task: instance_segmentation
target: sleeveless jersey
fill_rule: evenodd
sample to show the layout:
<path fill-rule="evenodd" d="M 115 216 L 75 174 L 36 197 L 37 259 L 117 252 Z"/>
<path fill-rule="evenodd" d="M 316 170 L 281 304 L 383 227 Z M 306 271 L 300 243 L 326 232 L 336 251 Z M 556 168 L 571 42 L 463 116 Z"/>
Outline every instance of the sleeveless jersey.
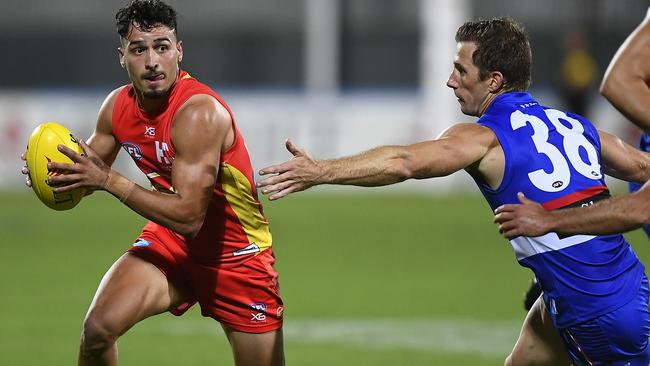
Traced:
<path fill-rule="evenodd" d="M 517 193 L 522 192 L 529 198 L 541 203 L 548 210 L 584 205 L 609 196 L 600 165 L 600 140 L 596 128 L 584 117 L 542 106 L 527 93 L 506 93 L 497 97 L 478 123 L 491 129 L 498 138 L 505 156 L 505 167 L 503 180 L 497 189 L 493 189 L 476 179 L 477 184 L 493 210 L 501 204 L 518 203 Z M 631 300 L 636 293 L 644 272 L 644 267 L 622 235 L 595 236 L 581 235 L 560 238 L 555 232 L 538 237 L 517 237 L 510 240 L 519 264 L 533 270 L 543 291 L 547 306 L 559 329 L 574 325 L 614 310 Z"/>
<path fill-rule="evenodd" d="M 226 103 L 214 91 L 182 70 L 177 81 L 171 90 L 166 108 L 156 116 L 149 116 L 140 107 L 132 84 L 126 86 L 119 92 L 112 113 L 112 127 L 114 136 L 128 153 L 142 172 L 146 175 L 155 190 L 168 193 L 174 192 L 171 175 L 175 153 L 171 132 L 176 111 L 193 95 L 202 94 L 210 95 L 226 108 L 230 114 L 234 131 L 234 141 L 231 147 L 221 154 L 219 171 L 213 193 L 202 228 L 195 238 L 190 239 L 152 222 L 147 223 L 152 229 L 169 231 L 177 240 L 177 244 L 199 263 L 209 264 L 235 262 L 241 260 L 243 256 L 256 255 L 272 246 L 272 240 L 268 222 L 262 210 L 254 184 L 253 171 L 247 149 L 242 136 L 236 127 L 233 115 Z"/>

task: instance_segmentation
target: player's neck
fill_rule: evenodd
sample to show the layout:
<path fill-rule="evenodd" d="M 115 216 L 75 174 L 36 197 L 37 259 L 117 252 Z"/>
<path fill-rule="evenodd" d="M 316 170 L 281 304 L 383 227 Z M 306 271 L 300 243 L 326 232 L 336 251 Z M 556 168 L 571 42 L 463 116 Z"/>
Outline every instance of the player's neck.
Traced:
<path fill-rule="evenodd" d="M 502 89 L 495 93 L 489 93 L 481 104 L 479 110 L 478 118 L 479 117 L 481 117 L 486 111 L 493 102 L 496 97 L 506 92 L 506 90 Z"/>
<path fill-rule="evenodd" d="M 160 113 L 166 106 L 168 102 L 170 92 L 168 91 L 163 95 L 157 98 L 144 97 L 143 93 L 137 91 L 137 98 L 139 106 L 146 114 L 151 115 L 156 115 Z"/>
<path fill-rule="evenodd" d="M 142 91 L 136 90 L 136 93 L 139 106 L 147 115 L 154 116 L 164 111 L 169 101 L 169 97 L 173 90 L 176 85 L 177 79 L 172 86 L 163 94 L 157 97 L 146 97 Z"/>

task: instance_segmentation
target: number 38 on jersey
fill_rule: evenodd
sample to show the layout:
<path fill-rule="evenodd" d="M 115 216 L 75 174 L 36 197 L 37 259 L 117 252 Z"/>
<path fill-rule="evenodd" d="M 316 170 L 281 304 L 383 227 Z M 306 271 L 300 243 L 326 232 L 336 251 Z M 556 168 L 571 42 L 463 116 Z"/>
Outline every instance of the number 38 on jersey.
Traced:
<path fill-rule="evenodd" d="M 571 175 L 570 165 L 577 172 L 587 178 L 595 180 L 602 179 L 601 169 L 598 159 L 598 154 L 593 144 L 585 137 L 583 125 L 577 120 L 568 116 L 564 112 L 552 109 L 546 109 L 544 114 L 562 137 L 562 146 L 557 146 L 549 142 L 549 126 L 537 116 L 526 114 L 518 110 L 511 114 L 510 119 L 512 129 L 516 130 L 529 124 L 533 130 L 532 140 L 538 153 L 545 155 L 552 165 L 552 172 L 546 172 L 542 168 L 528 173 L 531 183 L 539 189 L 548 192 L 558 192 L 569 186 Z M 570 127 L 560 121 L 565 121 Z"/>

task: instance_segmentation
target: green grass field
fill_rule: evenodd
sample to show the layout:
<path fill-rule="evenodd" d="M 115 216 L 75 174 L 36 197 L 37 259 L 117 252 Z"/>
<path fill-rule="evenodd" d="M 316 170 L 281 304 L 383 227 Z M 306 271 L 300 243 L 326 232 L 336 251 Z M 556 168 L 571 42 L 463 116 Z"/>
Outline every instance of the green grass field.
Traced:
<path fill-rule="evenodd" d="M 371 194 L 304 193 L 264 206 L 270 219 L 285 305 L 285 346 L 288 365 L 499 365 L 515 342 L 524 313 L 520 298 L 530 279 L 529 271 L 518 266 L 508 243 L 498 235 L 488 207 L 479 196 L 436 197 L 376 190 Z M 134 241 L 144 220 L 104 193 L 93 194 L 72 211 L 58 212 L 47 209 L 27 190 L 17 193 L 0 193 L 0 365 L 75 365 L 82 319 L 103 273 Z M 118 341 L 123 365 L 232 365 L 229 347 L 217 322 L 200 316 L 195 309 L 181 318 L 165 314 L 143 321 Z M 643 261 L 650 259 L 650 247 L 640 231 L 627 235 Z"/>

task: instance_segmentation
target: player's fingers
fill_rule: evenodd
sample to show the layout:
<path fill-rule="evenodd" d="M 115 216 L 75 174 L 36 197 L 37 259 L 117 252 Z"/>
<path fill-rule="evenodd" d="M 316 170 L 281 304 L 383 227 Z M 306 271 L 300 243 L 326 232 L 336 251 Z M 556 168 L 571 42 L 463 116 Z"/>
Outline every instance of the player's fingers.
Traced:
<path fill-rule="evenodd" d="M 263 171 L 260 171 L 260 175 L 270 174 L 277 173 L 277 175 L 269 177 L 259 181 L 256 185 L 259 187 L 267 186 L 279 183 L 288 180 L 292 178 L 291 172 L 287 172 L 287 169 L 283 168 L 284 163 L 283 165 L 274 166 L 274 167 L 263 168 Z"/>
<path fill-rule="evenodd" d="M 504 212 L 511 212 L 515 210 L 517 206 L 520 206 L 517 204 L 505 204 L 500 206 L 495 210 L 495 214 L 498 214 Z"/>
<path fill-rule="evenodd" d="M 294 192 L 302 190 L 298 186 L 294 185 L 289 187 L 270 196 L 269 195 L 269 200 L 273 201 L 284 197 Z"/>
<path fill-rule="evenodd" d="M 54 187 L 55 186 L 63 185 L 65 184 L 69 184 L 73 182 L 77 182 L 81 180 L 81 175 L 77 174 L 60 174 L 62 175 L 57 175 L 48 177 L 47 182 L 47 184 Z"/>
<path fill-rule="evenodd" d="M 276 176 L 271 176 L 273 177 L 266 178 L 256 182 L 256 185 L 258 188 L 267 187 L 274 184 Z M 261 191 L 264 192 L 264 189 Z"/>
<path fill-rule="evenodd" d="M 514 238 L 520 236 L 521 236 L 521 232 L 518 228 L 514 227 L 514 228 L 505 229 L 503 232 L 503 236 L 507 238 Z"/>
<path fill-rule="evenodd" d="M 518 236 L 517 231 L 517 227 L 512 221 L 508 221 L 499 225 L 499 230 L 502 235 L 507 238 L 511 238 L 515 236 Z"/>
<path fill-rule="evenodd" d="M 53 172 L 64 172 L 75 171 L 75 165 L 73 164 L 57 162 L 49 162 L 47 166 L 48 167 L 48 171 Z"/>
<path fill-rule="evenodd" d="M 30 177 L 28 176 L 26 176 L 25 181 L 25 185 L 28 187 L 32 187 L 32 183 Z"/>
<path fill-rule="evenodd" d="M 70 191 L 81 187 L 82 186 L 80 182 L 77 182 L 75 183 L 59 187 L 54 188 L 53 191 L 53 192 L 58 193 L 62 193 Z"/>
<path fill-rule="evenodd" d="M 98 157 L 97 153 L 88 145 L 87 144 L 84 140 L 80 140 L 80 144 L 82 148 L 83 151 L 81 155 L 84 156 L 84 155 L 90 158 L 91 157 L 93 158 Z"/>
<path fill-rule="evenodd" d="M 295 146 L 291 140 L 292 139 L 288 139 L 285 141 L 285 145 L 287 149 L 293 156 L 304 155 L 303 151 Z"/>
<path fill-rule="evenodd" d="M 26 161 L 26 152 L 23 152 L 21 155 L 21 160 Z"/>
<path fill-rule="evenodd" d="M 517 195 L 519 200 L 522 204 L 537 204 L 537 202 L 531 200 L 525 197 L 524 193 L 520 192 L 519 191 Z"/>
<path fill-rule="evenodd" d="M 278 182 L 268 186 L 263 189 L 262 188 L 262 193 L 267 194 L 278 191 L 285 187 L 286 187 L 287 184 L 291 184 L 291 181 L 278 181 Z"/>
<path fill-rule="evenodd" d="M 291 180 L 287 180 L 271 186 L 265 187 L 267 188 L 262 189 L 262 193 L 266 195 L 268 195 L 274 192 L 276 192 L 281 191 L 294 184 L 295 184 L 295 181 Z"/>
<path fill-rule="evenodd" d="M 515 215 L 511 212 L 501 212 L 497 214 L 496 214 L 493 221 L 495 223 L 501 224 L 512 219 L 514 216 Z"/>
<path fill-rule="evenodd" d="M 259 172 L 260 175 L 277 174 L 281 172 L 281 168 L 283 164 L 276 164 L 278 165 L 274 165 L 262 168 Z M 264 181 L 260 181 L 259 183 L 258 181 L 258 187 L 260 183 Z"/>
<path fill-rule="evenodd" d="M 78 153 L 64 145 L 60 144 L 57 147 L 58 150 L 65 155 L 70 158 L 73 162 L 78 163 L 82 161 L 81 157 Z"/>
<path fill-rule="evenodd" d="M 86 144 L 84 140 L 80 140 L 80 142 L 79 143 L 82 148 L 82 156 L 89 156 L 94 155 L 92 149 Z"/>
<path fill-rule="evenodd" d="M 21 169 L 21 173 L 26 175 L 30 173 L 29 168 L 27 166 L 23 166 Z"/>

